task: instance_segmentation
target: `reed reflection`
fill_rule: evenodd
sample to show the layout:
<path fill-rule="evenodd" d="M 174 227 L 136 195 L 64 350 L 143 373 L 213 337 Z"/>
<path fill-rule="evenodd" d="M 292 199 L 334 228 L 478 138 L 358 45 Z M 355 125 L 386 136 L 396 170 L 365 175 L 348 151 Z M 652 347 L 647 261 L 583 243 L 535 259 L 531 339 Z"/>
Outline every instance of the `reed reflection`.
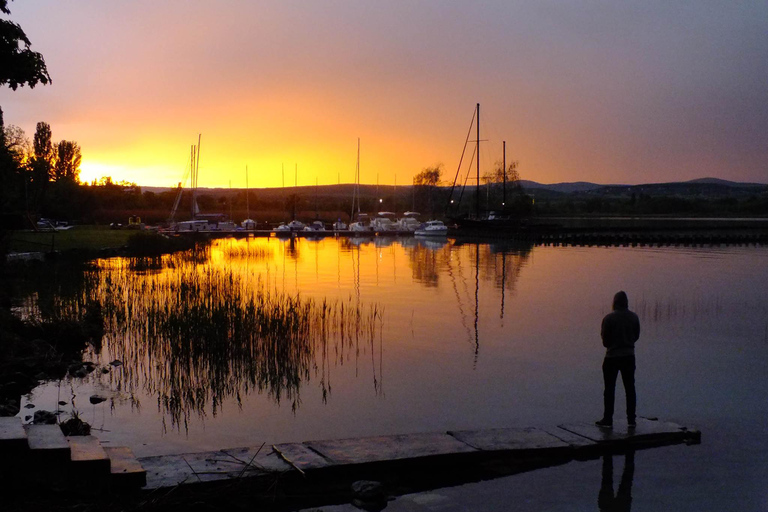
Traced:
<path fill-rule="evenodd" d="M 140 275 L 133 271 L 137 262 L 120 258 L 101 262 L 101 281 L 97 293 L 103 311 L 110 355 L 124 362 L 120 386 L 124 392 L 132 394 L 139 390 L 157 397 L 159 410 L 169 415 L 173 426 L 187 425 L 191 414 L 205 416 L 207 407 L 215 417 L 226 399 L 234 398 L 240 405 L 244 395 L 254 392 L 265 393 L 277 404 L 288 401 L 294 411 L 301 405 L 301 386 L 317 377 L 324 402 L 331 391 L 331 370 L 334 364 L 358 355 L 361 342 L 366 343 L 375 359 L 376 337 L 381 335 L 382 313 L 376 304 L 368 307 L 358 302 L 315 300 L 270 289 L 260 277 L 248 279 L 229 266 L 203 264 L 183 254 L 165 257 L 163 272 Z M 229 258 L 247 257 L 249 251 L 226 251 Z M 374 375 L 374 390 L 379 393 L 381 373 Z M 383 341 L 379 336 L 379 359 Z"/>

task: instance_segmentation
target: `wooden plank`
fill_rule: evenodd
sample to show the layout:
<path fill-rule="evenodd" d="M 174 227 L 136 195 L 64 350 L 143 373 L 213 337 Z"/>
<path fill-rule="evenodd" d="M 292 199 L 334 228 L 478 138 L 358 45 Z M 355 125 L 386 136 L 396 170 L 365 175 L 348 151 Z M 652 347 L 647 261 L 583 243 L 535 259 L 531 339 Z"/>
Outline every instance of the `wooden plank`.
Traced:
<path fill-rule="evenodd" d="M 110 461 L 104 449 L 97 438 L 93 436 L 71 436 L 66 439 L 70 445 L 71 453 L 71 459 L 75 467 L 79 471 L 106 476 L 110 474 Z"/>
<path fill-rule="evenodd" d="M 448 432 L 448 434 L 474 448 L 484 451 L 501 451 L 530 452 L 538 451 L 550 453 L 557 451 L 567 452 L 571 450 L 572 446 L 557 437 L 537 428 L 529 428 L 505 428 Z"/>
<path fill-rule="evenodd" d="M 270 446 L 264 445 L 257 447 L 253 447 L 223 450 L 220 453 L 220 457 L 225 463 L 229 463 L 231 468 L 238 473 L 244 471 L 245 476 L 252 474 L 275 473 L 285 472 L 291 469 L 290 465 L 274 453 Z"/>
<path fill-rule="evenodd" d="M 288 471 L 291 467 L 269 448 L 265 446 L 259 452 L 259 447 L 188 454 L 147 457 L 138 460 L 147 472 L 147 482 L 146 487 L 150 489 L 175 486 L 184 483 L 207 482 L 229 480 L 242 477 L 249 477 Z"/>
<path fill-rule="evenodd" d="M 29 447 L 32 451 L 31 455 L 38 460 L 46 462 L 54 462 L 62 463 L 70 460 L 70 446 L 59 425 L 55 424 L 51 425 L 26 425 L 25 428 L 28 438 Z"/>
<path fill-rule="evenodd" d="M 273 446 L 283 460 L 302 471 L 325 468 L 334 465 L 332 461 L 324 457 L 311 449 L 307 445 L 300 443 L 286 443 Z"/>
<path fill-rule="evenodd" d="M 642 418 L 638 418 L 636 428 L 629 428 L 625 422 L 616 422 L 612 428 L 599 427 L 593 424 L 583 423 L 562 425 L 558 427 L 603 445 L 610 444 L 643 444 L 657 442 L 684 442 L 690 439 L 700 438 L 700 433 L 689 430 L 685 427 L 674 423 Z"/>
<path fill-rule="evenodd" d="M 103 447 L 110 460 L 110 469 L 112 482 L 121 487 L 125 487 L 140 488 L 146 486 L 146 471 L 135 457 L 129 447 Z"/>
<path fill-rule="evenodd" d="M 24 450 L 28 447 L 27 440 L 27 435 L 24 429 L 20 417 L 0 417 L 0 449 L 4 452 L 16 452 Z"/>
<path fill-rule="evenodd" d="M 559 427 L 547 427 L 542 429 L 543 430 L 568 444 L 572 447 L 577 449 L 597 446 L 597 442 Z"/>
<path fill-rule="evenodd" d="M 139 461 L 147 472 L 147 488 L 153 489 L 167 487 L 173 487 L 178 485 L 198 482 L 202 482 L 202 479 L 196 479 L 194 475 L 195 472 L 186 461 L 183 455 L 165 455 L 163 456 L 143 457 Z"/>
<path fill-rule="evenodd" d="M 337 464 L 356 464 L 414 459 L 444 455 L 476 452 L 477 450 L 447 434 L 439 433 L 422 433 L 401 435 L 322 441 L 314 441 L 305 443 L 310 447 L 332 461 Z"/>

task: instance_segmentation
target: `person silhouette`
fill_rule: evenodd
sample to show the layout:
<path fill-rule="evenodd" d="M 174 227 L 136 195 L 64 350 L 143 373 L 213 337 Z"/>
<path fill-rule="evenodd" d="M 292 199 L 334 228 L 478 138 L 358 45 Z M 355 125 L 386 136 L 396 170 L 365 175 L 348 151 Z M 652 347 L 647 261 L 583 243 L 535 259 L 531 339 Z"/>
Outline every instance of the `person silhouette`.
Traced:
<path fill-rule="evenodd" d="M 613 458 L 611 454 L 607 454 L 603 455 L 601 486 L 598 496 L 598 507 L 601 512 L 630 512 L 632 499 L 631 492 L 634 470 L 634 451 L 630 451 L 625 454 L 624 466 L 618 490 L 614 496 L 613 481 Z"/>
<path fill-rule="evenodd" d="M 628 427 L 633 429 L 636 425 L 636 396 L 634 376 L 636 367 L 635 363 L 634 346 L 640 335 L 640 323 L 637 315 L 628 309 L 628 300 L 627 295 L 624 291 L 620 291 L 615 294 L 613 301 L 613 311 L 603 318 L 601 326 L 601 333 L 602 343 L 606 350 L 602 368 L 604 383 L 604 412 L 602 418 L 595 423 L 600 427 L 612 427 L 613 421 L 616 380 L 620 372 L 626 395 L 626 410 Z"/>

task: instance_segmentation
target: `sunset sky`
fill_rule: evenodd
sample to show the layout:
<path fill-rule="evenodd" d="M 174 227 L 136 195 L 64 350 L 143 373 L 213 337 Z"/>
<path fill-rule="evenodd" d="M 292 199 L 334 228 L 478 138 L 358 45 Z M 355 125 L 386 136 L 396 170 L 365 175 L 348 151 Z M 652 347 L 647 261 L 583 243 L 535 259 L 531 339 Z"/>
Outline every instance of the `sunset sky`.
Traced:
<path fill-rule="evenodd" d="M 629 184 L 685 180 L 709 176 L 739 181 L 768 182 L 768 1 L 563 1 L 308 1 L 180 0 L 115 2 L 100 0 L 16 0 L 10 3 L 10 19 L 23 27 L 35 50 L 43 54 L 54 83 L 29 89 L 0 88 L 0 100 L 6 123 L 20 126 L 32 139 L 38 120 L 50 123 L 54 140 L 78 141 L 83 153 L 81 179 L 87 181 L 107 175 L 147 186 L 172 186 L 183 179 L 191 145 L 202 135 L 199 186 L 244 187 L 247 164 L 251 187 L 281 186 L 284 164 L 286 185 L 293 185 L 295 166 L 300 186 L 354 181 L 357 138 L 361 138 L 361 180 L 365 183 L 410 184 L 414 173 L 441 162 L 446 180 L 453 179 L 476 102 L 481 104 L 482 172 L 502 157 L 502 139 L 507 141 L 507 160 L 517 160 L 522 178 L 547 183 L 574 181 Z"/>

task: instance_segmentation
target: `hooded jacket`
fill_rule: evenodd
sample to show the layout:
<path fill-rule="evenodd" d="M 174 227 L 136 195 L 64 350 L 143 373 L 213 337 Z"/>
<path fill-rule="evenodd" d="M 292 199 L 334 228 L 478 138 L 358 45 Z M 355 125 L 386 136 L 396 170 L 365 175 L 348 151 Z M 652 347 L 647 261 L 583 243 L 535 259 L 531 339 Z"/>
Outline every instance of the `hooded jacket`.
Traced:
<path fill-rule="evenodd" d="M 614 296 L 613 307 L 613 311 L 604 317 L 601 327 L 601 336 L 603 345 L 606 349 L 606 357 L 634 356 L 634 344 L 639 339 L 640 331 L 640 325 L 638 316 L 633 312 L 628 309 L 628 300 L 625 292 L 621 291 Z"/>

